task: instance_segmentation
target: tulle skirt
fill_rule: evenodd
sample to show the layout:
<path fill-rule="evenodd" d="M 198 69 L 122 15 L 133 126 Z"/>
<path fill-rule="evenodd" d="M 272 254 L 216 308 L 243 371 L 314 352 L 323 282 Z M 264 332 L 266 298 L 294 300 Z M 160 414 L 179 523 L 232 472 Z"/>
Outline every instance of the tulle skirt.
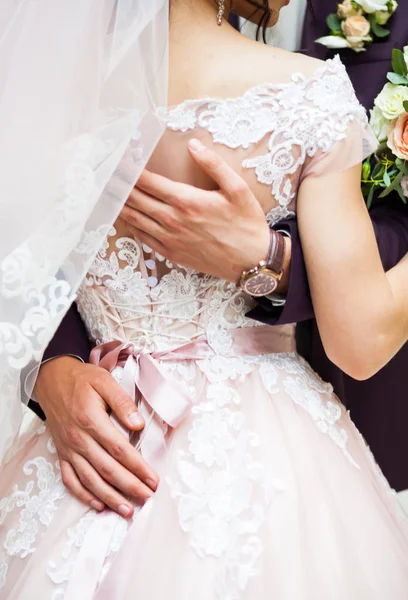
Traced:
<path fill-rule="evenodd" d="M 161 478 L 157 494 L 129 522 L 108 511 L 98 514 L 72 499 L 62 484 L 55 447 L 45 425 L 27 434 L 26 442 L 0 475 L 0 600 L 73 600 L 322 600 L 406 600 L 408 596 L 408 527 L 401 509 L 360 436 L 329 385 L 322 382 L 299 356 L 291 353 L 255 357 L 223 358 L 167 364 L 162 367 L 192 395 L 195 405 L 179 427 L 166 433 L 167 450 L 154 464 Z"/>

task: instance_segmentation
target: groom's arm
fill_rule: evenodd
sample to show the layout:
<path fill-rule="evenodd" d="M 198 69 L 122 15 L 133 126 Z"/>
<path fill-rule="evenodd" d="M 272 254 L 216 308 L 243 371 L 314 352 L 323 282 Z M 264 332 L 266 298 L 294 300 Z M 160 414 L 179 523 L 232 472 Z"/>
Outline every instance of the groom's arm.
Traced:
<path fill-rule="evenodd" d="M 77 357 L 85 362 L 88 361 L 91 349 L 91 344 L 88 338 L 86 330 L 75 304 L 73 304 L 65 316 L 50 343 L 45 351 L 43 358 L 43 362 L 61 355 L 69 355 Z"/>
<path fill-rule="evenodd" d="M 42 365 L 56 358 L 66 356 L 70 356 L 74 357 L 80 361 L 88 362 L 91 349 L 91 345 L 83 322 L 78 312 L 76 305 L 72 304 L 70 308 L 64 317 L 43 355 Z M 36 414 L 40 418 L 45 420 L 45 415 L 40 405 L 37 401 L 31 400 L 28 405 Z"/>
<path fill-rule="evenodd" d="M 273 305 L 267 298 L 260 299 L 257 307 L 247 315 L 256 320 L 272 325 L 281 325 L 289 323 L 296 323 L 314 318 L 314 313 L 300 239 L 296 219 L 280 222 L 278 228 L 283 228 L 290 232 L 292 243 L 290 273 L 285 304 L 280 306 Z M 408 251 L 408 209 L 402 204 L 400 198 L 394 200 L 388 199 L 385 203 L 372 209 L 370 214 L 379 249 L 382 262 L 386 271 L 395 266 Z"/>

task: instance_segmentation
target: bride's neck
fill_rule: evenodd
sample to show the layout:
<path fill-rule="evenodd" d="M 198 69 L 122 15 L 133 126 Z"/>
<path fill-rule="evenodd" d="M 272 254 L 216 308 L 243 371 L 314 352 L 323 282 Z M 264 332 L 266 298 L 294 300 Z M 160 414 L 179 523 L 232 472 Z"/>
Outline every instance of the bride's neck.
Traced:
<path fill-rule="evenodd" d="M 170 38 L 171 44 L 175 47 L 188 47 L 190 54 L 193 47 L 202 44 L 208 45 L 214 36 L 218 40 L 233 29 L 224 17 L 221 32 L 217 21 L 218 5 L 215 0 L 173 0 L 171 3 L 170 18 Z M 227 16 L 227 8 L 224 15 Z"/>
<path fill-rule="evenodd" d="M 170 79 L 169 98 L 171 103 L 176 103 L 188 97 L 196 97 L 211 91 L 209 77 L 216 74 L 220 66 L 220 58 L 224 57 L 231 45 L 232 38 L 242 37 L 224 17 L 221 28 L 217 22 L 218 3 L 214 0 L 172 0 L 170 15 Z"/>
<path fill-rule="evenodd" d="M 170 21 L 170 26 L 173 31 L 184 31 L 185 33 L 187 27 L 195 26 L 199 23 L 207 27 L 217 27 L 217 13 L 218 9 L 217 4 L 214 0 L 171 0 Z"/>

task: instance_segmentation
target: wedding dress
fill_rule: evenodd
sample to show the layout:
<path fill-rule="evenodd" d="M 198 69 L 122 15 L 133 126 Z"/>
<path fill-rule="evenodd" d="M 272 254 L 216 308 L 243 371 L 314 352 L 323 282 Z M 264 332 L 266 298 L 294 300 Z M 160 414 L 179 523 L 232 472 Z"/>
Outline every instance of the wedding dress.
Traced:
<path fill-rule="evenodd" d="M 0 476 L 0 600 L 72 600 L 188 600 L 405 600 L 408 596 L 408 528 L 397 501 L 331 386 L 321 380 L 295 351 L 294 326 L 268 328 L 245 317 L 253 302 L 233 284 L 177 266 L 128 236 L 124 225 L 118 222 L 108 235 L 79 292 L 77 302 L 91 338 L 99 345 L 92 359 L 111 370 L 131 394 L 137 386 L 141 408 L 148 425 L 142 439 L 131 439 L 160 474 L 159 490 L 129 522 L 109 511 L 99 514 L 73 499 L 64 488 L 53 442 L 45 425 L 37 423 Z M 336 58 L 323 64 L 311 78 L 297 73 L 287 83 L 258 85 L 236 99 L 196 99 L 160 112 L 168 128 L 153 160 L 164 174 L 181 173 L 187 161 L 186 140 L 193 135 L 209 142 L 248 178 L 271 223 L 296 212 L 296 194 L 303 178 L 356 165 L 371 148 L 364 109 L 359 105 L 341 62 Z"/>

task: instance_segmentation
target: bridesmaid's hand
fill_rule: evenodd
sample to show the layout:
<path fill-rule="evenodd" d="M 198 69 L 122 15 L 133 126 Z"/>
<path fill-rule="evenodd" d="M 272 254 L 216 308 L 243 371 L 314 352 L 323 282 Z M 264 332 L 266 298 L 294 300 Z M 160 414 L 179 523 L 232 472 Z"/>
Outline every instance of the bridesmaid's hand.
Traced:
<path fill-rule="evenodd" d="M 63 482 L 72 495 L 97 510 L 102 510 L 107 506 L 127 519 L 133 515 L 133 507 L 130 499 L 141 505 L 152 496 L 158 485 L 158 476 L 113 424 L 108 415 L 109 408 L 128 429 L 136 432 L 144 428 L 144 422 L 133 401 L 107 371 L 99 367 L 81 362 L 73 357 L 61 356 L 42 365 L 35 386 L 35 395 L 47 418 L 47 424 L 56 447 L 60 462 Z"/>

